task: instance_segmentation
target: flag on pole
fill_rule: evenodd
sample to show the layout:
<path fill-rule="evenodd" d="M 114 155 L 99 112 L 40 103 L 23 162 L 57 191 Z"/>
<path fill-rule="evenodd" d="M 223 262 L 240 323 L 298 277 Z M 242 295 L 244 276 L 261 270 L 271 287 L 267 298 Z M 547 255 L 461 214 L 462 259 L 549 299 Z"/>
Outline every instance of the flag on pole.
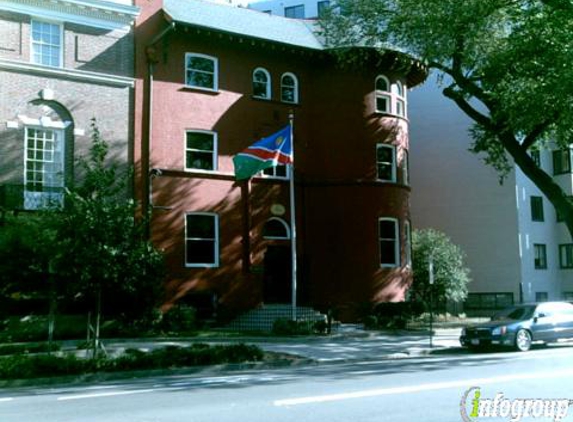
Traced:
<path fill-rule="evenodd" d="M 290 124 L 279 131 L 255 143 L 236 155 L 233 159 L 235 170 L 235 175 L 237 180 L 247 179 L 264 169 L 281 165 L 291 164 L 293 160 L 291 132 Z"/>

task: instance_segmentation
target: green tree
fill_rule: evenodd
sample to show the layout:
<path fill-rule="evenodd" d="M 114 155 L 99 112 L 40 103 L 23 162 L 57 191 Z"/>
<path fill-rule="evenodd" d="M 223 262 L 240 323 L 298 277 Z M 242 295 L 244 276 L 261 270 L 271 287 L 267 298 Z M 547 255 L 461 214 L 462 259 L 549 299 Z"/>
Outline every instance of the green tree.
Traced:
<path fill-rule="evenodd" d="M 389 45 L 418 57 L 431 69 L 440 72 L 444 94 L 475 122 L 471 132 L 473 139 L 472 151 L 484 154 L 484 161 L 499 171 L 501 180 L 512 168 L 513 162 L 540 189 L 563 217 L 570 233 L 573 234 L 573 204 L 568 195 L 531 157 L 530 152 L 549 145 L 568 149 L 573 135 L 573 15 L 573 3 L 567 0 L 337 0 L 338 8 L 326 13 L 323 22 L 323 31 L 328 42 L 339 50 L 344 59 L 344 46 L 353 45 L 371 46 L 375 48 Z"/>
<path fill-rule="evenodd" d="M 68 296 L 82 296 L 95 305 L 98 327 L 103 304 L 111 304 L 103 308 L 109 313 L 122 316 L 129 320 L 147 318 L 158 303 L 164 272 L 162 255 L 144 237 L 144 222 L 136 219 L 136 205 L 128 196 L 128 175 L 119 174 L 118 168 L 107 162 L 108 145 L 102 138 L 94 120 L 92 124 L 92 143 L 89 158 L 80 160 L 80 168 L 83 174 L 80 182 L 75 189 L 65 192 L 65 209 L 51 216 L 58 240 L 53 261 L 53 269 L 61 283 L 65 285 Z"/>
<path fill-rule="evenodd" d="M 467 286 L 470 281 L 469 270 L 464 264 L 465 253 L 443 233 L 433 229 L 413 230 L 412 239 L 412 260 L 414 281 L 409 293 L 416 299 L 428 303 L 430 299 L 430 289 L 432 289 L 433 300 L 437 302 L 451 301 L 460 302 L 467 298 Z M 433 263 L 434 285 L 430 285 L 429 267 L 430 259 Z"/>

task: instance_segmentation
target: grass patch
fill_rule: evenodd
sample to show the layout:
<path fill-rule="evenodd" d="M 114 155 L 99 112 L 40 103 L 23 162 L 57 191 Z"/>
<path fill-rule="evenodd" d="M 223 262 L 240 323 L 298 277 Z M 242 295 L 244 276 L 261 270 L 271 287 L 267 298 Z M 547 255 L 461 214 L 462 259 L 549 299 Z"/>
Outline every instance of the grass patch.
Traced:
<path fill-rule="evenodd" d="M 242 344 L 232 345 L 217 345 L 213 346 L 199 343 L 188 347 L 170 346 L 146 352 L 136 349 L 127 349 L 122 355 L 112 358 L 102 358 L 94 360 L 80 358 L 72 354 L 59 356 L 46 354 L 38 355 L 14 355 L 6 357 L 0 357 L 0 379 L 18 379 L 44 377 L 74 375 L 97 372 L 109 372 L 135 370 L 146 370 L 232 363 L 254 362 L 263 360 L 264 354 L 262 350 L 255 346 Z"/>

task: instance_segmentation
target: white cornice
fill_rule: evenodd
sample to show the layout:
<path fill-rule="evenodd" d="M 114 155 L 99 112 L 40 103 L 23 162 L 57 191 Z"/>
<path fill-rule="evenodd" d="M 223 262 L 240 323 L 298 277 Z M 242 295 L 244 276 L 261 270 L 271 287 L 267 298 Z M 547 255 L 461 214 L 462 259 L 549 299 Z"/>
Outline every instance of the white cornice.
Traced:
<path fill-rule="evenodd" d="M 135 79 L 133 78 L 79 70 L 50 67 L 28 63 L 4 59 L 0 59 L 0 70 L 6 70 L 30 74 L 34 74 L 46 77 L 57 77 L 63 79 L 82 81 L 90 83 L 109 85 L 132 88 L 135 84 Z"/>
<path fill-rule="evenodd" d="M 0 10 L 15 12 L 57 21 L 66 22 L 100 28 L 113 30 L 118 29 L 129 30 L 135 19 L 139 13 L 139 8 L 134 6 L 109 1 L 97 0 L 0 0 Z"/>

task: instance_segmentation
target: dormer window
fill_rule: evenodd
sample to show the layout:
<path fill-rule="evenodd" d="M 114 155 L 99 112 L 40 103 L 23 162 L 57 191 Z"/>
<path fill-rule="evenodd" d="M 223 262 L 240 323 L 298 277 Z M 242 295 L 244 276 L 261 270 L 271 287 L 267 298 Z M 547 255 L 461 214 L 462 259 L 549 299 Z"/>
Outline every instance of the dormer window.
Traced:
<path fill-rule="evenodd" d="M 295 104 L 299 102 L 298 81 L 295 75 L 291 73 L 284 73 L 281 78 L 281 101 L 287 103 L 293 103 Z"/>
<path fill-rule="evenodd" d="M 271 78 L 269 73 L 266 69 L 262 68 L 257 68 L 253 73 L 253 97 L 261 99 L 271 99 Z"/>

